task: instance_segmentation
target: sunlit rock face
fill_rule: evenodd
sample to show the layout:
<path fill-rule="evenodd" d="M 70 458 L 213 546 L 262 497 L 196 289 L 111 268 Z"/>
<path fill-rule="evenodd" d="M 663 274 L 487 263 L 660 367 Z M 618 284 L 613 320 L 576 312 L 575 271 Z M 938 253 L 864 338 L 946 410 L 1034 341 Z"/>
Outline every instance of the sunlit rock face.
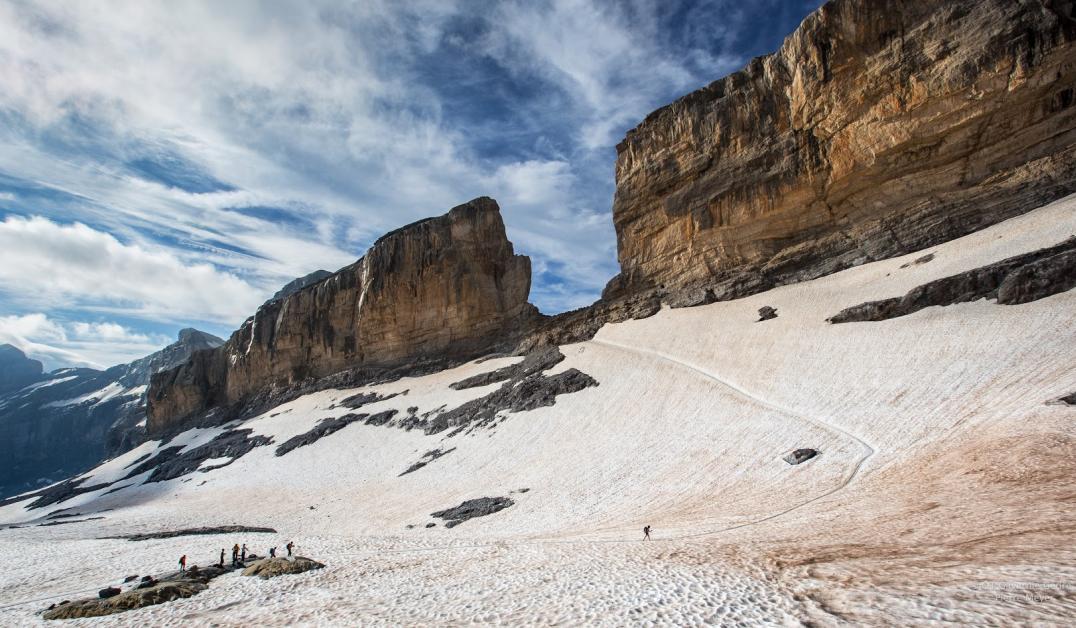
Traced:
<path fill-rule="evenodd" d="M 608 298 L 649 290 L 698 294 L 677 297 L 687 304 L 741 295 L 946 241 L 1039 206 L 1076 189 L 1076 24 L 1071 3 L 1000 0 L 833 0 L 807 18 L 774 54 L 756 59 L 739 71 L 650 114 L 617 148 L 617 188 L 613 211 L 622 273 L 605 290 Z"/>
<path fill-rule="evenodd" d="M 429 360 L 461 359 L 481 355 L 517 336 L 539 314 L 527 301 L 530 288 L 530 263 L 527 257 L 513 254 L 496 201 L 483 197 L 457 207 L 442 216 L 420 221 L 382 236 L 358 262 L 282 298 L 265 303 L 219 350 L 199 353 L 181 367 L 153 379 L 149 396 L 149 432 L 154 434 L 169 429 L 188 416 L 215 407 L 228 407 L 267 387 L 287 385 L 357 367 L 391 367 Z"/>

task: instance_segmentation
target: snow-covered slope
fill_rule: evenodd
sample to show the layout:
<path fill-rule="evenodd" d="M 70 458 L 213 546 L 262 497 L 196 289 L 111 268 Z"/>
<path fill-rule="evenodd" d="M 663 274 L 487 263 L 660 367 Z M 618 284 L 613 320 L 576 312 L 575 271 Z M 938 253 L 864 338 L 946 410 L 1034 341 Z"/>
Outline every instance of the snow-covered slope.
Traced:
<path fill-rule="evenodd" d="M 28 510 L 28 500 L 0 507 L 0 522 L 22 525 L 0 530 L 0 625 L 29 625 L 48 603 L 92 593 L 129 575 L 166 571 L 182 553 L 203 564 L 216 561 L 220 548 L 243 541 L 259 552 L 294 539 L 301 553 L 328 564 L 322 571 L 268 581 L 224 575 L 194 598 L 75 624 L 287 624 L 630 623 L 911 623 L 932 621 L 1064 623 L 1076 615 L 1072 512 L 1076 407 L 1049 402 L 1076 391 L 1076 290 L 1011 307 L 986 300 L 924 310 L 884 322 L 829 324 L 825 318 L 859 302 L 901 295 L 920 284 L 1057 243 L 1076 232 L 1076 198 L 1070 198 L 945 245 L 735 301 L 661 312 L 650 318 L 606 326 L 592 341 L 560 347 L 565 359 L 544 375 L 579 369 L 599 384 L 556 396 L 555 404 L 523 412 L 502 412 L 491 425 L 429 433 L 400 425 L 490 394 L 499 384 L 454 390 L 450 384 L 520 362 L 521 358 L 498 358 L 365 389 L 323 391 L 297 399 L 239 425 L 189 431 L 167 443 L 150 442 L 89 472 L 75 488 L 102 487 L 51 505 Z M 190 452 L 238 429 L 262 443 L 240 457 L 214 456 L 177 479 L 144 483 L 154 469 L 123 479 L 153 454 Z M 102 537 L 225 524 L 274 527 L 280 534 L 181 537 L 135 543 Z M 397 410 L 388 426 L 356 422 L 278 457 L 277 447 L 328 418 Z M 481 497 L 509 497 L 515 505 L 451 528 L 430 514 Z M 821 454 L 797 466 L 781 458 L 797 448 L 815 448 Z M 341 404 L 361 392 L 390 397 L 351 410 Z M 761 306 L 776 307 L 778 318 L 756 323 Z M 641 541 L 641 527 L 653 525 L 653 542 Z"/>

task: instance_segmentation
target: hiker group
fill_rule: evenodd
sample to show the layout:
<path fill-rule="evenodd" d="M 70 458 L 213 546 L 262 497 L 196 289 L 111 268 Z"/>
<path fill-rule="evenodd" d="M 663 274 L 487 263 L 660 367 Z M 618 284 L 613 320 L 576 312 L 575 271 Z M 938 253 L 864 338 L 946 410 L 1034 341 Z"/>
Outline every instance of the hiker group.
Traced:
<path fill-rule="evenodd" d="M 259 557 L 250 551 L 245 543 L 241 545 L 237 543 L 232 547 L 231 554 L 231 567 L 236 568 L 245 567 L 248 560 L 253 560 Z M 187 566 L 187 555 L 182 555 L 179 560 L 179 568 L 181 572 L 186 572 Z M 222 548 L 220 551 L 218 566 L 222 568 L 225 567 L 226 549 Z M 291 540 L 285 546 L 288 559 L 293 556 L 295 545 Z M 268 549 L 268 554 L 270 558 L 275 558 L 277 548 L 274 546 Z"/>

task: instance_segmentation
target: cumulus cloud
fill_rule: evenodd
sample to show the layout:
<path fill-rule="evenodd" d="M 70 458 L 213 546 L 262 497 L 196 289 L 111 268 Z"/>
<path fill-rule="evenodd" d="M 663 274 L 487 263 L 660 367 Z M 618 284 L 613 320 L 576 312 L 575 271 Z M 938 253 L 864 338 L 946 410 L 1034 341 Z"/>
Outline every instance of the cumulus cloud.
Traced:
<path fill-rule="evenodd" d="M 535 262 L 532 299 L 547 313 L 587 304 L 617 270 L 610 212 L 615 142 L 650 110 L 731 70 L 759 47 L 730 45 L 752 34 L 748 13 L 762 14 L 782 36 L 809 7 L 769 0 L 746 4 L 723 0 L 551 0 L 480 3 L 445 0 L 280 3 L 117 0 L 104 9 L 92 2 L 0 2 L 0 208 L 21 215 L 3 222 L 4 236 L 21 248 L 3 251 L 0 287 L 16 313 L 48 312 L 63 298 L 91 318 L 103 308 L 152 321 L 208 320 L 232 325 L 287 280 L 319 268 L 335 269 L 353 261 L 383 232 L 444 211 L 479 194 L 500 200 L 510 239 Z"/>
<path fill-rule="evenodd" d="M 80 366 L 100 369 L 134 360 L 160 349 L 170 341 L 167 337 L 135 332 L 114 322 L 80 322 L 66 323 L 51 319 L 46 314 L 39 312 L 21 315 L 0 316 L 0 343 L 10 344 L 17 347 L 30 357 L 42 361 L 47 371 L 63 366 Z"/>
<path fill-rule="evenodd" d="M 221 271 L 209 264 L 186 264 L 169 252 L 123 243 L 113 236 L 79 223 L 64 225 L 40 217 L 24 218 L 9 216 L 0 226 L 0 248 L 4 253 L 4 262 L 0 267 L 0 287 L 12 300 L 33 303 L 113 309 L 171 320 L 240 321 L 258 306 L 263 295 L 235 275 Z"/>

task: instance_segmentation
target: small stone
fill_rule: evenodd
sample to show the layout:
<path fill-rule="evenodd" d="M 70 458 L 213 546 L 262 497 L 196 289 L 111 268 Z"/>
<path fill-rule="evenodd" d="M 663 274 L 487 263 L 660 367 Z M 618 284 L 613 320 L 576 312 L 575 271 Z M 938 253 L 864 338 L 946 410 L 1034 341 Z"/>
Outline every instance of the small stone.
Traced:
<path fill-rule="evenodd" d="M 791 465 L 798 465 L 811 459 L 820 454 L 817 450 L 809 448 L 800 448 L 783 457 L 784 461 Z"/>
<path fill-rule="evenodd" d="M 768 306 L 764 306 L 758 310 L 759 316 L 760 318 L 755 322 L 760 322 L 777 318 L 777 311 L 775 308 Z"/>
<path fill-rule="evenodd" d="M 122 592 L 120 588 L 114 587 L 107 587 L 99 591 L 99 599 L 106 599 L 117 596 Z"/>

